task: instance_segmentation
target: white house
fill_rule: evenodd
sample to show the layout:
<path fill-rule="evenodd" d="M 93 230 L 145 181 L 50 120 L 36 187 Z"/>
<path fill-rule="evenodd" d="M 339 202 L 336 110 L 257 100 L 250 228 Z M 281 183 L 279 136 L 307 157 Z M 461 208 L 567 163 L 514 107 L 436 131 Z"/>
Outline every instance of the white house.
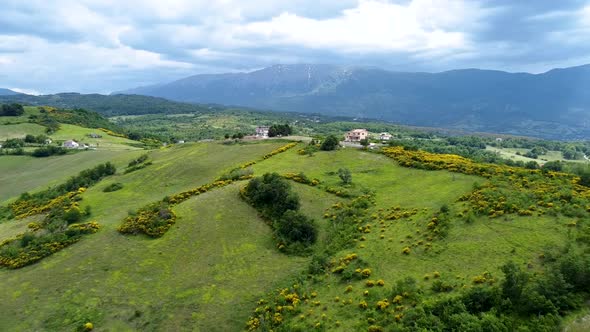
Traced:
<path fill-rule="evenodd" d="M 386 132 L 383 132 L 379 134 L 379 140 L 383 141 L 387 141 L 392 139 L 390 138 L 394 137 L 390 134 Z"/>
<path fill-rule="evenodd" d="M 256 137 L 261 138 L 268 138 L 268 135 L 270 127 L 266 126 L 258 126 L 256 129 Z"/>
<path fill-rule="evenodd" d="M 368 139 L 368 131 L 365 129 L 355 129 L 351 131 L 350 131 L 345 134 L 345 141 L 350 142 L 358 142 L 364 139 Z"/>
<path fill-rule="evenodd" d="M 179 140 L 178 139 L 177 144 L 183 144 L 186 142 L 183 140 Z"/>
<path fill-rule="evenodd" d="M 52 143 L 53 141 L 49 138 L 48 138 L 45 140 L 45 144 L 48 145 Z"/>
<path fill-rule="evenodd" d="M 79 143 L 76 142 L 72 140 L 68 140 L 63 143 L 63 147 L 71 149 L 75 149 L 79 148 Z"/>

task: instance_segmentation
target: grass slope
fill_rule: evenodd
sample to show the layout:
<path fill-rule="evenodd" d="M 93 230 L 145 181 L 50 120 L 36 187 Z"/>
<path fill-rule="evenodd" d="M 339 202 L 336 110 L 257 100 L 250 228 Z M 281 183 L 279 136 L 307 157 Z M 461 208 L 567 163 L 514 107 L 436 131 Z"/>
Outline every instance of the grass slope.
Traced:
<path fill-rule="evenodd" d="M 257 159 L 285 143 L 277 142 L 268 144 L 237 145 L 229 146 L 217 144 L 185 144 L 151 152 L 152 166 L 129 174 L 114 176 L 87 191 L 83 197 L 82 206 L 89 205 L 93 207 L 93 219 L 103 225 L 101 231 L 37 264 L 16 271 L 0 270 L 0 287 L 11 291 L 0 293 L 0 330 L 73 330 L 88 320 L 104 324 L 105 331 L 177 329 L 176 320 L 189 324 L 182 329 L 193 330 L 197 323 L 212 326 L 218 321 L 202 300 L 217 293 L 212 285 L 220 281 L 202 278 L 207 274 L 200 268 L 212 262 L 203 259 L 219 250 L 236 253 L 227 263 L 229 267 L 241 259 L 248 268 L 257 268 L 255 284 L 264 268 L 238 253 L 249 253 L 254 247 L 258 256 L 250 259 L 264 258 L 270 271 L 266 280 L 281 280 L 284 272 L 294 271 L 292 259 L 275 252 L 269 237 L 270 231 L 256 216 L 255 211 L 239 200 L 236 187 L 211 192 L 209 196 L 201 196 L 178 207 L 181 218 L 165 238 L 154 240 L 143 237 L 125 237 L 115 231 L 127 212 L 170 194 L 213 181 L 222 170 L 253 159 Z M 217 241 L 209 241 L 212 233 L 202 233 L 203 229 L 210 229 L 209 224 L 204 228 L 198 223 L 205 222 L 219 223 L 215 217 L 221 210 L 224 227 L 217 236 L 225 239 L 224 232 L 240 232 L 244 240 L 230 239 L 224 250 Z M 241 298 L 243 316 L 224 323 L 243 326 L 251 298 Z M 111 182 L 122 182 L 124 189 L 111 193 L 105 193 L 101 190 Z M 224 299 L 231 297 L 227 292 L 238 291 L 219 287 Z M 1 229 L 1 238 L 7 237 L 10 230 Z M 22 225 L 27 221 L 11 221 L 6 224 Z M 201 297 L 191 296 L 197 288 Z M 246 287 L 239 294 L 252 293 Z M 244 222 L 254 222 L 248 229 Z M 207 314 L 207 320 L 203 321 L 202 314 Z M 227 317 L 235 317 L 229 311 Z M 46 180 L 50 180 L 52 175 L 48 174 Z"/>
<path fill-rule="evenodd" d="M 86 151 L 60 156 L 55 156 L 44 158 L 35 158 L 28 156 L 2 156 L 0 159 L 0 192 L 0 202 L 16 196 L 23 192 L 28 191 L 43 189 L 52 184 L 57 184 L 62 182 L 71 176 L 75 175 L 82 170 L 93 167 L 100 163 L 111 161 L 120 167 L 127 164 L 131 159 L 140 155 L 144 151 L 118 151 L 99 150 L 95 151 Z"/>
<path fill-rule="evenodd" d="M 2 125 L 0 129 L 0 142 L 12 138 L 24 138 L 27 134 L 31 134 L 36 136 L 41 134 L 45 134 L 45 127 L 37 124 L 31 123 L 21 123 L 17 124 L 10 124 Z"/>
<path fill-rule="evenodd" d="M 59 141 L 72 140 L 96 146 L 100 149 L 115 150 L 133 150 L 139 148 L 129 145 L 132 144 L 136 144 L 138 142 L 121 137 L 111 136 L 97 129 L 93 129 L 67 124 L 61 124 L 60 129 L 50 136 L 54 140 Z M 99 134 L 103 138 L 89 138 L 87 135 L 92 133 Z"/>
<path fill-rule="evenodd" d="M 208 183 L 227 170 L 251 160 L 256 160 L 285 143 L 265 142 L 259 144 L 225 145 L 214 143 L 185 144 L 148 152 L 153 165 L 132 173 L 115 175 L 89 189 L 83 196 L 82 207 L 92 205 L 94 218 L 104 227 L 99 232 L 37 264 L 13 271 L 0 270 L 0 287 L 9 291 L 0 292 L 0 330 L 73 330 L 87 321 L 94 322 L 97 330 L 112 331 L 230 331 L 241 330 L 259 298 L 279 287 L 291 286 L 294 277 L 306 269 L 309 258 L 288 257 L 275 250 L 270 230 L 252 208 L 238 198 L 239 183 L 192 198 L 174 208 L 178 218 L 177 223 L 160 239 L 121 236 L 115 229 L 128 212 L 169 195 Z M 419 211 L 412 218 L 373 224 L 371 232 L 363 234 L 366 240 L 355 242 L 334 257 L 355 253 L 372 269 L 371 280 L 384 279 L 385 288 L 371 288 L 369 297 L 377 301 L 394 282 L 408 276 L 415 278 L 428 289 L 433 278 L 425 280 L 424 275 L 439 271 L 442 279 L 458 288 L 471 285 L 472 278 L 487 271 L 499 277 L 499 266 L 510 259 L 528 269 L 536 269 L 538 256 L 545 247 L 564 245 L 567 240 L 567 223 L 572 220 L 564 217 L 519 217 L 510 215 L 495 219 L 480 216 L 473 223 L 453 222 L 446 237 L 433 242 L 430 252 L 414 246 L 410 255 L 402 255 L 402 248 L 413 245 L 425 231 L 430 218 L 443 205 L 448 205 L 453 213 L 460 211 L 459 196 L 471 191 L 474 183 L 484 183 L 486 179 L 443 171 L 426 171 L 399 167 L 390 159 L 382 155 L 350 149 L 317 153 L 312 157 L 298 155 L 296 147 L 252 166 L 256 176 L 268 172 L 304 172 L 308 177 L 321 179 L 322 183 L 319 188 L 293 183 L 294 190 L 300 195 L 303 213 L 314 218 L 320 227 L 320 240 L 330 222 L 321 216 L 333 203 L 346 200 L 327 193 L 321 187 L 325 185 L 342 188 L 336 171 L 343 166 L 351 170 L 353 185 L 344 189 L 359 192 L 366 188 L 374 193 L 377 205 L 366 212 L 370 214 L 392 207 L 415 208 Z M 342 282 L 335 274 L 327 274 L 309 288 L 318 293 L 314 301 L 322 302 L 322 308 L 303 307 L 305 314 L 301 324 L 310 330 L 319 320 L 327 330 L 345 331 L 367 330 L 357 305 L 364 297 L 364 281 Z M 17 231 L 25 221 L 0 224 L 0 240 Z M 114 182 L 123 183 L 123 189 L 105 194 L 103 188 Z M 56 171 L 47 171 L 45 181 L 56 181 L 65 175 Z M 350 306 L 334 302 L 336 297 L 352 301 Z M 136 152 L 121 152 L 120 160 Z M 343 291 L 349 283 L 354 289 L 350 292 Z M 16 175 L 16 161 L 10 170 Z"/>

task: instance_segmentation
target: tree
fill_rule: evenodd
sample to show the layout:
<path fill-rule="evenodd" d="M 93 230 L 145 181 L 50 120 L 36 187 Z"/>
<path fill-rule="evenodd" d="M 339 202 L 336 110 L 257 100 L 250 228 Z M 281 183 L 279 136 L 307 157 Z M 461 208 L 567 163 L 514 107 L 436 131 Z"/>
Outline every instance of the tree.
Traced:
<path fill-rule="evenodd" d="M 14 103 L 12 104 L 5 104 L 1 106 L 0 111 L 0 116 L 19 116 L 23 114 L 24 110 L 23 106 L 19 104 Z"/>
<path fill-rule="evenodd" d="M 306 244 L 311 244 L 315 242 L 317 235 L 317 231 L 313 224 L 313 221 L 308 218 L 304 215 L 297 211 L 291 210 L 287 210 L 275 223 L 275 229 L 278 236 L 279 236 L 288 242 L 300 242 Z"/>
<path fill-rule="evenodd" d="M 278 124 L 280 125 L 272 125 L 269 129 L 268 136 L 270 137 L 283 136 L 287 136 L 291 134 L 292 132 L 292 128 L 287 124 L 282 125 Z"/>
<path fill-rule="evenodd" d="M 244 195 L 254 207 L 262 211 L 265 216 L 271 218 L 276 218 L 281 216 L 286 210 L 297 210 L 299 207 L 299 198 L 295 193 L 291 191 L 289 183 L 277 173 L 266 173 L 260 178 L 252 179 L 245 188 Z"/>
<path fill-rule="evenodd" d="M 333 135 L 329 135 L 323 142 L 320 147 L 321 150 L 328 151 L 334 150 L 338 147 L 339 143 L 339 141 L 337 137 Z"/>
<path fill-rule="evenodd" d="M 37 143 L 36 140 L 35 136 L 30 134 L 27 134 L 24 139 L 25 143 Z"/>
<path fill-rule="evenodd" d="M 563 167 L 563 163 L 561 161 L 557 160 L 558 161 L 550 161 L 544 164 L 542 170 L 545 171 L 558 171 L 556 172 L 562 171 Z"/>
<path fill-rule="evenodd" d="M 340 168 L 338 171 L 338 175 L 344 184 L 350 184 L 352 181 L 352 176 L 350 170 L 346 168 Z"/>
<path fill-rule="evenodd" d="M 538 169 L 539 167 L 538 163 L 534 161 L 529 161 L 525 163 L 525 168 L 530 169 Z"/>
<path fill-rule="evenodd" d="M 529 279 L 528 275 L 524 272 L 513 262 L 510 262 L 501 267 L 501 269 L 505 276 L 505 278 L 502 284 L 502 295 L 506 298 L 510 299 L 514 305 L 518 305 L 522 298 L 524 289 L 527 284 Z"/>
<path fill-rule="evenodd" d="M 283 249 L 288 252 L 297 253 L 303 253 L 308 251 L 308 246 L 314 243 L 317 237 L 317 230 L 314 221 L 301 214 L 298 210 L 300 205 L 298 196 L 292 191 L 289 183 L 277 173 L 266 173 L 260 178 L 256 178 L 251 180 L 241 193 L 246 200 L 253 206 L 260 211 L 262 215 L 270 221 L 276 236 L 283 245 Z"/>
<path fill-rule="evenodd" d="M 366 149 L 369 145 L 370 143 L 368 138 L 363 138 L 365 139 L 361 139 L 360 142 L 361 146 Z"/>
<path fill-rule="evenodd" d="M 6 140 L 4 145 L 2 146 L 5 148 L 14 149 L 21 148 L 23 147 L 25 143 L 23 139 L 15 138 L 14 139 L 10 139 Z"/>

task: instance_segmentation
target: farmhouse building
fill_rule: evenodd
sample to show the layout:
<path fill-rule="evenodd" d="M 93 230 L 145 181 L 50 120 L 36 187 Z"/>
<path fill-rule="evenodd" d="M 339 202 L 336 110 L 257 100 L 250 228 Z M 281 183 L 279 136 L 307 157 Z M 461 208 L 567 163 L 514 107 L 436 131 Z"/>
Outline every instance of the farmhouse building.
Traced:
<path fill-rule="evenodd" d="M 386 141 L 391 140 L 392 136 L 392 135 L 386 132 L 384 132 L 379 134 L 379 140 L 384 141 Z"/>
<path fill-rule="evenodd" d="M 256 129 L 256 137 L 259 138 L 266 138 L 270 137 L 268 135 L 270 127 L 266 126 L 258 126 Z"/>
<path fill-rule="evenodd" d="M 64 142 L 63 145 L 64 148 L 75 149 L 79 148 L 79 144 L 76 142 L 72 140 L 68 140 Z"/>
<path fill-rule="evenodd" d="M 361 140 L 368 138 L 368 131 L 365 129 L 354 129 L 354 130 L 347 132 L 345 136 L 345 141 L 350 142 L 358 142 Z"/>

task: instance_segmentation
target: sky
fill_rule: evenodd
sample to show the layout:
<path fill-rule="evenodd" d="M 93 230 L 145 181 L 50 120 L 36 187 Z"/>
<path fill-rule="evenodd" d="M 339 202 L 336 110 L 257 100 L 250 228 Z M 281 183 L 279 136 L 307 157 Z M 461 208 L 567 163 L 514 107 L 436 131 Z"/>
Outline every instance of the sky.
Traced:
<path fill-rule="evenodd" d="M 539 73 L 558 67 L 566 67 L 590 63 L 590 0 L 413 0 L 395 1 L 373 0 L 126 0 L 0 0 L 0 87 L 34 94 L 63 92 L 106 93 L 141 86 L 171 81 L 195 74 L 249 71 L 276 64 L 311 63 L 375 66 L 396 71 L 421 71 L 434 72 L 464 68 L 479 68 L 521 72 Z"/>

